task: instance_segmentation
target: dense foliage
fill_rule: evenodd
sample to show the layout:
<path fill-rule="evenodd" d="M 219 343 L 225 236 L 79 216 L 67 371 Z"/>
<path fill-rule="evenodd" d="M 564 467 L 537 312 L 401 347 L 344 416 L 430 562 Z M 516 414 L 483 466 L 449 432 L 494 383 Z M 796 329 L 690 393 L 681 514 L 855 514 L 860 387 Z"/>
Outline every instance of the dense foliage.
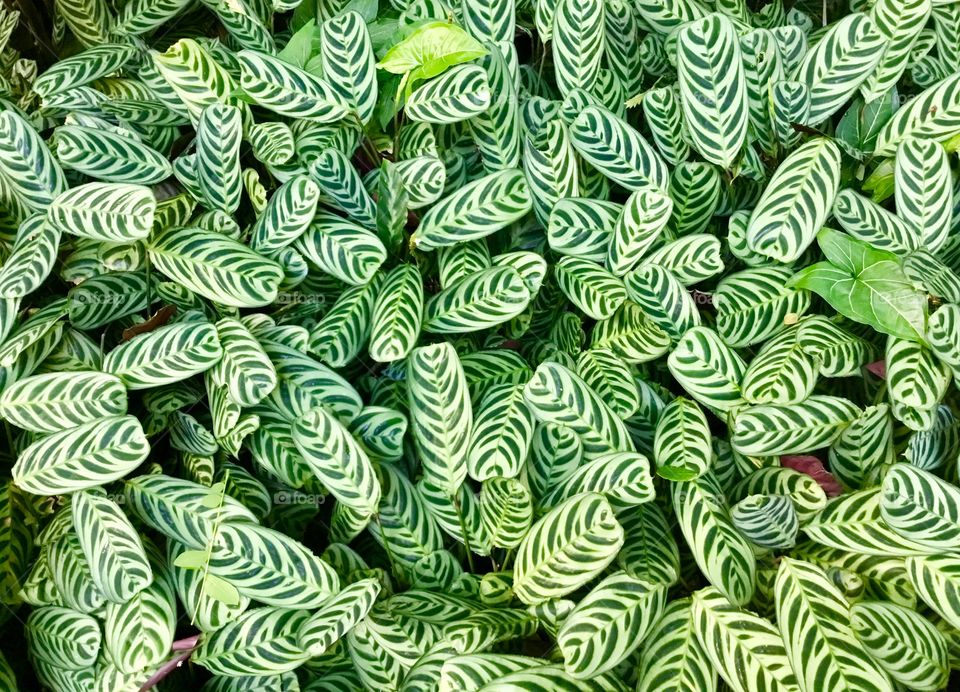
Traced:
<path fill-rule="evenodd" d="M 10 38 L 37 25 L 13 10 L 0 13 L 0 470 L 0 601 L 3 605 L 0 689 L 124 692 L 143 689 L 237 691 L 685 690 L 940 690 L 960 663 L 960 426 L 955 378 L 960 378 L 960 3 L 947 0 L 851 0 L 849 5 L 746 4 L 744 0 L 378 0 L 374 0 L 56 0 L 51 37 L 34 38 L 58 56 L 19 54 Z"/>

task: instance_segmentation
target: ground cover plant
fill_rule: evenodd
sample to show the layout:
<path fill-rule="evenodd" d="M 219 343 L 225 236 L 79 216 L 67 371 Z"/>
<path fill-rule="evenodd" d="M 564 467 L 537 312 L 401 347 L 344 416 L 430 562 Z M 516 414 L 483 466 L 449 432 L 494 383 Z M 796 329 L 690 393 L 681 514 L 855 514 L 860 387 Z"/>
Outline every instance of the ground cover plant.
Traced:
<path fill-rule="evenodd" d="M 956 380 L 960 375 L 960 2 L 888 0 L 803 4 L 678 0 L 59 0 L 0 14 L 0 581 L 0 690 L 406 691 L 451 690 L 941 690 L 960 665 L 960 429 Z"/>

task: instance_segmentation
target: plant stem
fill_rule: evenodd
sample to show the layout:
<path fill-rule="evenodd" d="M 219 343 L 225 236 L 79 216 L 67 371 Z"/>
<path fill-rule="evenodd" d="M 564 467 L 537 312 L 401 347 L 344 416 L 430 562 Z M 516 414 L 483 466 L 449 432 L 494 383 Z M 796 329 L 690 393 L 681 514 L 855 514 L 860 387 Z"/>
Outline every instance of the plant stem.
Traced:
<path fill-rule="evenodd" d="M 452 498 L 458 516 L 469 569 L 471 572 L 475 572 L 470 543 L 465 521 L 463 514 L 462 507 L 459 501 L 459 497 L 455 495 Z"/>
<path fill-rule="evenodd" d="M 396 566 L 390 545 L 383 528 L 382 522 L 379 513 L 374 515 L 383 541 L 385 552 L 386 552 L 390 568 L 391 577 L 399 583 L 401 581 L 397 574 Z"/>

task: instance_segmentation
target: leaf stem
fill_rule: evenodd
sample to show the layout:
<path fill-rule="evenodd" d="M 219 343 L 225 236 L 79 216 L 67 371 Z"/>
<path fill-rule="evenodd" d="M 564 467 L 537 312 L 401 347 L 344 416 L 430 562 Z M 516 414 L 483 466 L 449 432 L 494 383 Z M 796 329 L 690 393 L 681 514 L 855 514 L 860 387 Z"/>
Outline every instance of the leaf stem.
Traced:
<path fill-rule="evenodd" d="M 458 495 L 453 495 L 452 498 L 454 506 L 458 516 L 469 569 L 471 572 L 475 572 L 471 547 L 461 504 Z"/>
<path fill-rule="evenodd" d="M 390 567 L 390 571 L 391 577 L 399 583 L 402 581 L 397 574 L 396 564 L 386 535 L 384 531 L 379 512 L 374 515 L 374 516 L 378 526 Z"/>

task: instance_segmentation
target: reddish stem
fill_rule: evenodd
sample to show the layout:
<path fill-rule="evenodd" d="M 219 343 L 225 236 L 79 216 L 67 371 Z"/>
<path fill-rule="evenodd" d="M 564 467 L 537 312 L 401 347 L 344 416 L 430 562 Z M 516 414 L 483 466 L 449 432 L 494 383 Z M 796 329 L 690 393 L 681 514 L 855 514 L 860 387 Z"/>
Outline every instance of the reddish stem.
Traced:
<path fill-rule="evenodd" d="M 174 642 L 171 646 L 171 650 L 175 652 L 180 652 L 176 656 L 165 663 L 146 681 L 140 689 L 140 692 L 146 692 L 154 687 L 167 676 L 179 668 L 189 659 L 199 642 L 200 635 L 198 634 Z"/>

